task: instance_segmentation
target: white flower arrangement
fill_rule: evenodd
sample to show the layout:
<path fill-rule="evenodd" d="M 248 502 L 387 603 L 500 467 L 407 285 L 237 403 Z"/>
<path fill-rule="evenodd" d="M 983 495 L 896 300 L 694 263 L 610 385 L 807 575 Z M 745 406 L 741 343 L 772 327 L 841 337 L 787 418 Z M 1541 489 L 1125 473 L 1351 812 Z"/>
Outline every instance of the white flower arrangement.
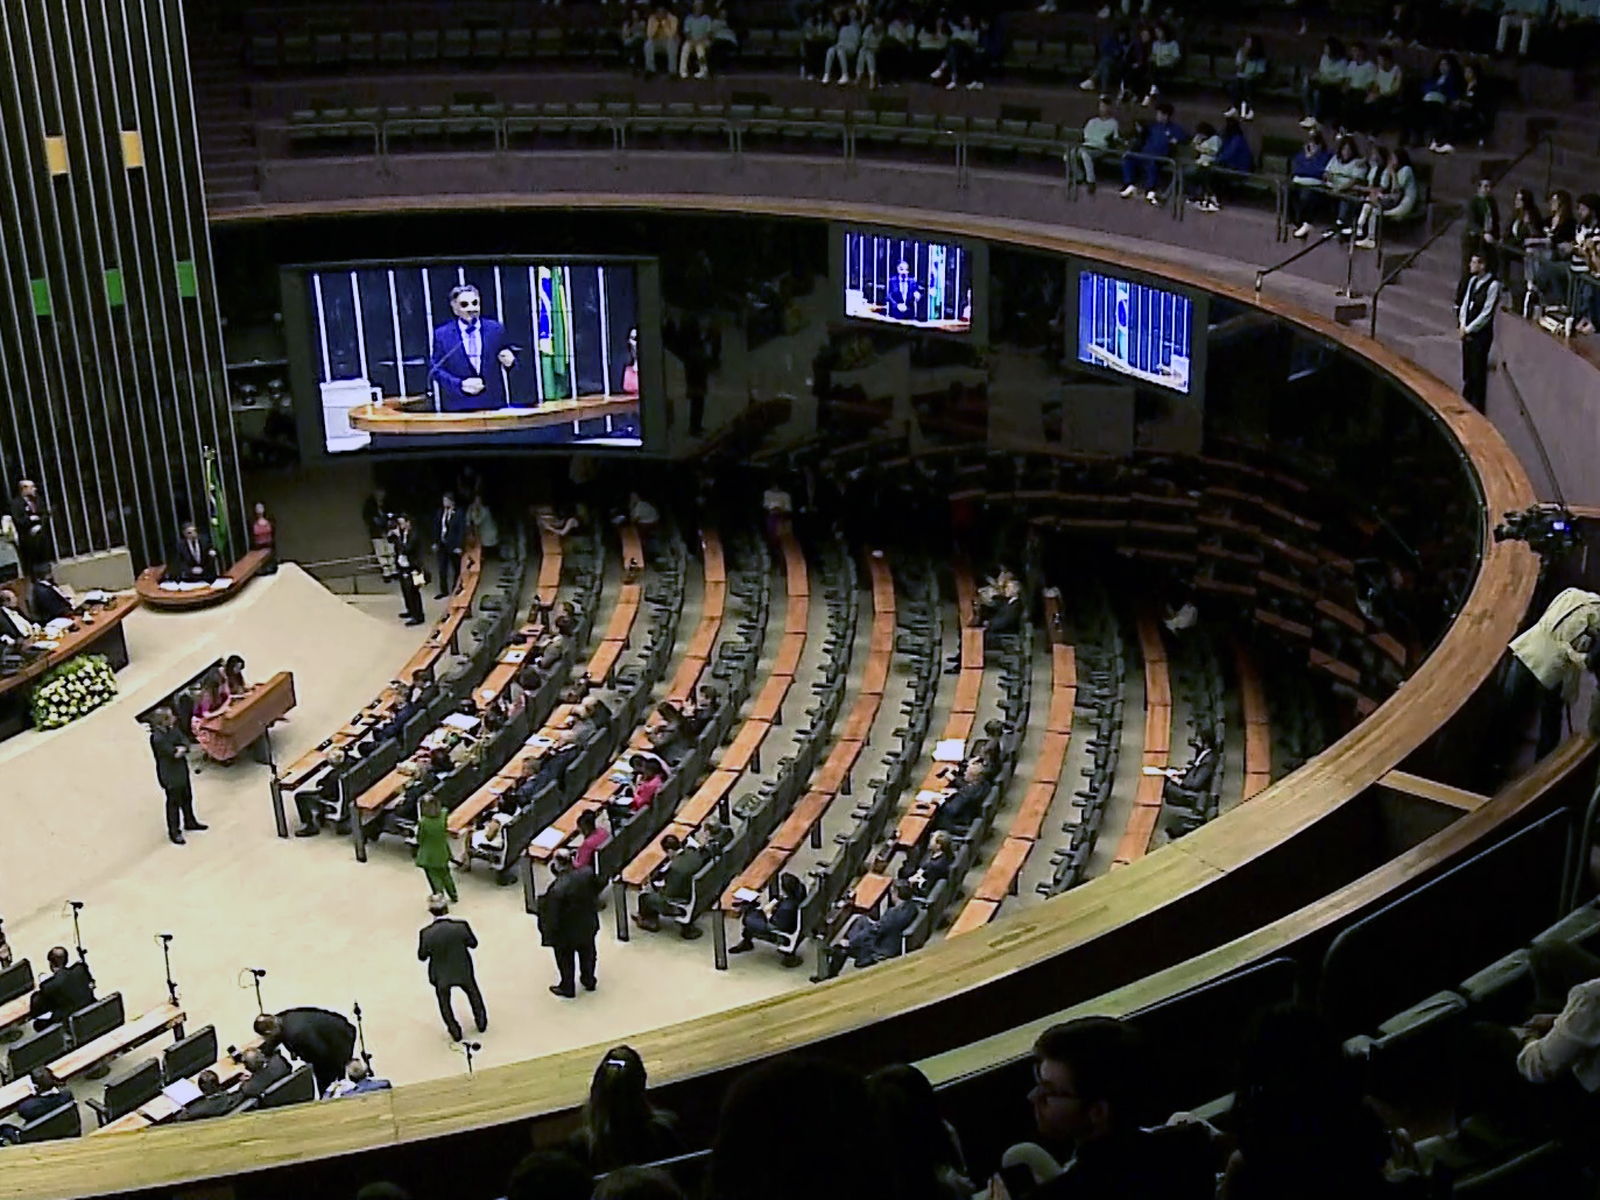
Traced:
<path fill-rule="evenodd" d="M 79 655 L 50 670 L 33 693 L 31 702 L 33 723 L 37 729 L 51 729 L 63 726 L 83 716 L 113 699 L 117 691 L 114 673 L 104 655 Z"/>

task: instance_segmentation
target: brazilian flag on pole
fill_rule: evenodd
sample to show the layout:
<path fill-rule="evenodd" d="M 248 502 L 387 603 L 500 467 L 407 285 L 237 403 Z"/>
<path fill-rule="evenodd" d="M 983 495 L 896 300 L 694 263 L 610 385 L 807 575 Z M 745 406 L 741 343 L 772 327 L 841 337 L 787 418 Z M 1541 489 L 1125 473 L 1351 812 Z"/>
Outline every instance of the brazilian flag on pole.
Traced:
<path fill-rule="evenodd" d="M 537 274 L 538 287 L 537 308 L 537 348 L 545 401 L 571 399 L 571 367 L 568 350 L 567 331 L 567 313 L 569 302 L 563 273 L 560 268 L 539 267 Z"/>
<path fill-rule="evenodd" d="M 217 459 L 216 450 L 207 446 L 203 452 L 203 471 L 210 522 L 210 537 L 219 562 L 228 563 L 233 561 L 229 548 L 229 531 L 230 525 L 226 496 Z"/>

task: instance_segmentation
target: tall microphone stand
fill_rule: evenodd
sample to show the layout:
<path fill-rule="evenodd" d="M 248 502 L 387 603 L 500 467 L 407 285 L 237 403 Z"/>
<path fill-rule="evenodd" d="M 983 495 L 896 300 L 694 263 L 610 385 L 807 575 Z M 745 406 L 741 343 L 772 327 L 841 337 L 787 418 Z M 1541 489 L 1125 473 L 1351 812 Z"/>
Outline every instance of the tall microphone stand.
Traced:
<path fill-rule="evenodd" d="M 249 972 L 253 978 L 253 983 L 258 1009 L 258 1014 L 264 1014 L 265 1010 L 262 998 L 261 981 L 267 973 L 264 969 L 256 968 L 248 968 Z"/>
<path fill-rule="evenodd" d="M 460 1045 L 465 1055 L 467 1070 L 469 1077 L 473 1074 L 473 1063 L 474 1053 L 481 1050 L 481 1043 L 470 1041 L 462 1041 Z"/>
<path fill-rule="evenodd" d="M 81 901 L 73 900 L 68 902 L 71 910 L 74 930 L 75 949 L 80 961 L 86 963 L 86 949 L 82 943 L 80 919 L 80 913 L 85 903 Z"/>
<path fill-rule="evenodd" d="M 359 1055 L 370 1071 L 372 1063 L 372 1056 L 366 1046 L 364 1036 L 364 1029 L 361 1006 L 357 1000 L 353 1005 L 353 1014 L 355 1018 L 358 1031 Z"/>
<path fill-rule="evenodd" d="M 179 1003 L 179 996 L 178 989 L 171 970 L 170 945 L 174 937 L 172 933 L 159 933 L 157 937 L 161 945 L 163 955 L 166 980 L 170 1003 L 176 1007 Z"/>

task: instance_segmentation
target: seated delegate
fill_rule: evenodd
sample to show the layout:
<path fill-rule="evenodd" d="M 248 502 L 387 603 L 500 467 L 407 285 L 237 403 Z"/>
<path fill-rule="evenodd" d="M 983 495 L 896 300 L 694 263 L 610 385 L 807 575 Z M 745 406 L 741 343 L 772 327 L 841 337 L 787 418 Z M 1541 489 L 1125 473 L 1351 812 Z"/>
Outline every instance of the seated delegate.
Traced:
<path fill-rule="evenodd" d="M 802 907 L 806 898 L 806 887 L 797 875 L 787 872 L 779 876 L 777 894 L 765 904 L 752 904 L 746 907 L 741 917 L 741 940 L 729 949 L 729 953 L 744 953 L 753 949 L 754 939 L 773 940 L 780 936 L 790 936 L 798 929 Z"/>
<path fill-rule="evenodd" d="M 33 1018 L 36 1031 L 61 1022 L 95 1002 L 95 982 L 85 961 L 70 964 L 66 947 L 57 946 L 48 951 L 47 960 L 51 973 L 40 983 L 30 999 L 29 1015 Z"/>

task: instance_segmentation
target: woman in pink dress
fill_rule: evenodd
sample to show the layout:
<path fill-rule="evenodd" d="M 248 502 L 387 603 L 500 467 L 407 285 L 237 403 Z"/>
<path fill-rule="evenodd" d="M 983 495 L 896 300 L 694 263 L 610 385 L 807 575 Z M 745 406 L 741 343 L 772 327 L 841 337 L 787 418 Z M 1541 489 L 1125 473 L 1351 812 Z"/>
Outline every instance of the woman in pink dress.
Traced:
<path fill-rule="evenodd" d="M 638 364 L 638 340 L 636 328 L 630 328 L 628 338 L 629 360 L 623 369 L 622 386 L 622 392 L 626 395 L 638 395 L 639 391 Z"/>
<path fill-rule="evenodd" d="M 192 711 L 191 724 L 191 733 L 210 759 L 224 762 L 233 749 L 223 738 L 206 726 L 204 719 L 225 710 L 232 697 L 225 679 L 220 672 L 211 672 L 203 681 Z"/>
<path fill-rule="evenodd" d="M 275 554 L 275 523 L 268 514 L 263 503 L 257 502 L 254 507 L 254 516 L 250 528 L 251 550 L 265 550 L 271 555 L 264 570 L 269 573 L 276 569 Z"/>

